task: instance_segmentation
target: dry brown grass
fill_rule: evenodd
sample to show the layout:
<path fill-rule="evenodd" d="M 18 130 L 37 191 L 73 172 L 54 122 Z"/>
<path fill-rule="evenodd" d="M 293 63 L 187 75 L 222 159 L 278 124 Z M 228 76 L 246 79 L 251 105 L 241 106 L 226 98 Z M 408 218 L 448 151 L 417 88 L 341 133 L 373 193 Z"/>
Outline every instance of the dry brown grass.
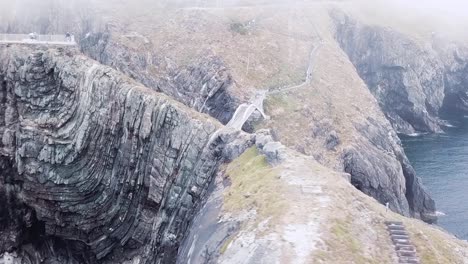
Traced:
<path fill-rule="evenodd" d="M 302 81 L 308 64 L 308 55 L 311 50 L 315 34 L 313 18 L 323 11 L 319 6 L 310 5 L 307 7 L 290 5 L 279 7 L 269 6 L 263 7 L 243 8 L 186 9 L 171 8 L 162 10 L 161 5 L 148 3 L 144 5 L 138 3 L 144 0 L 134 2 L 114 1 L 112 5 L 100 6 L 98 10 L 100 16 L 116 24 L 118 32 L 137 32 L 151 40 L 152 49 L 163 55 L 178 65 L 184 65 L 209 52 L 220 56 L 225 62 L 237 83 L 239 88 L 238 93 L 247 94 L 253 89 L 262 89 L 298 83 Z M 242 34 L 232 30 L 232 24 L 240 24 L 245 25 L 251 22 L 247 30 Z"/>
<path fill-rule="evenodd" d="M 331 36 L 325 36 L 325 42 L 319 49 L 315 59 L 316 66 L 314 71 L 312 84 L 292 91 L 272 96 L 267 99 L 265 104 L 266 112 L 271 118 L 257 126 L 273 128 L 281 141 L 285 144 L 298 150 L 304 151 L 307 155 L 320 155 L 322 163 L 334 168 L 339 168 L 339 158 L 343 148 L 358 141 L 361 136 L 355 128 L 355 124 L 365 124 L 368 117 L 378 121 L 382 124 L 386 124 L 390 130 L 390 125 L 386 120 L 375 99 L 357 73 L 354 67 L 340 49 Z M 313 130 L 324 122 L 328 123 L 339 136 L 341 143 L 334 151 L 326 151 L 325 144 L 327 135 L 314 135 Z M 284 124 L 286 120 L 288 125 Z"/>
<path fill-rule="evenodd" d="M 363 204 L 371 213 L 373 218 L 380 223 L 384 223 L 384 221 L 402 221 L 404 224 L 410 236 L 411 241 L 416 247 L 418 256 L 423 264 L 436 264 L 455 263 L 457 264 L 468 263 L 468 242 L 457 239 L 452 235 L 438 227 L 427 224 L 419 220 L 405 217 L 390 211 L 386 211 L 384 206 L 376 202 L 371 198 L 366 196 L 361 193 L 356 192 L 355 195 L 360 197 L 359 199 Z M 374 227 L 381 229 L 382 232 L 387 233 L 386 227 L 382 224 Z"/>

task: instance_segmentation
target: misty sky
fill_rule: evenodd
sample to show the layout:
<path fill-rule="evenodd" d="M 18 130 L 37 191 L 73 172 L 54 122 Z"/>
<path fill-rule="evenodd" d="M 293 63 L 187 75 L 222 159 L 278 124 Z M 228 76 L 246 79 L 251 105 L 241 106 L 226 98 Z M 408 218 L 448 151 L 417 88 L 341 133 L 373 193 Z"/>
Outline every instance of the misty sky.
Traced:
<path fill-rule="evenodd" d="M 387 0 L 386 3 L 390 5 L 396 5 L 396 6 L 409 11 L 419 11 L 427 14 L 440 15 L 447 15 L 464 16 L 468 15 L 468 1 L 464 0 L 391 0 Z"/>
<path fill-rule="evenodd" d="M 346 3 L 352 6 L 356 9 L 361 9 L 366 11 L 366 15 L 378 14 L 380 15 L 391 14 L 392 19 L 406 19 L 412 17 L 417 18 L 410 23 L 418 23 L 420 14 L 430 20 L 420 21 L 423 24 L 432 20 L 448 22 L 451 28 L 468 22 L 468 0 L 328 0 L 331 2 L 340 3 Z M 285 4 L 285 6 L 293 2 L 305 4 L 315 2 L 327 2 L 327 0 L 39 0 L 0 0 L 0 22 L 9 17 L 35 17 L 41 15 L 48 17 L 51 9 L 44 6 L 60 4 L 70 7 L 72 2 L 78 6 L 92 6 L 88 3 L 94 2 L 110 6 L 124 4 L 145 7 L 149 6 L 156 7 L 155 3 L 184 3 L 184 6 L 206 6 L 210 7 L 221 6 L 230 7 L 238 5 L 268 5 Z M 78 8 L 70 8 L 74 11 Z M 376 9 L 380 9 L 378 13 Z M 395 9 L 398 13 L 394 13 Z M 461 30 L 460 26 L 457 30 Z"/>

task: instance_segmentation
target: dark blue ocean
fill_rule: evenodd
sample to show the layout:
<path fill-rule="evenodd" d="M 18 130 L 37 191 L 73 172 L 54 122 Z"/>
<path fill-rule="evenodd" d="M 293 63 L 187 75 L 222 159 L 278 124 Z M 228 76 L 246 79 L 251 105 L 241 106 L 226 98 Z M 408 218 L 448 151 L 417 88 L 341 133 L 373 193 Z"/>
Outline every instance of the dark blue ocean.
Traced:
<path fill-rule="evenodd" d="M 413 137 L 401 136 L 404 148 L 408 157 L 416 171 L 418 176 L 422 178 L 424 184 L 436 203 L 437 210 L 443 214 L 439 216 L 438 224 L 445 229 L 463 239 L 468 239 L 468 118 L 450 121 L 455 127 L 445 128 L 446 134 L 424 135 Z"/>

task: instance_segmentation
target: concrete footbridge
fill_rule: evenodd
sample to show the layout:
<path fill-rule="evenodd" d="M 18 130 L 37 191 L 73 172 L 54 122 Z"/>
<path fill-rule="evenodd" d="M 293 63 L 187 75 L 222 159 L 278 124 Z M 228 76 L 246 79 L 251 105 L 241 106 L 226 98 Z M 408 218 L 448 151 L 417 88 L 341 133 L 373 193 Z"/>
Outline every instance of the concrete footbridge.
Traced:
<path fill-rule="evenodd" d="M 236 110 L 228 124 L 226 126 L 236 129 L 241 130 L 244 124 L 257 109 L 265 119 L 266 116 L 263 110 L 263 102 L 266 96 L 267 91 L 257 91 L 254 98 L 251 103 L 244 103 L 240 105 Z"/>
<path fill-rule="evenodd" d="M 68 36 L 66 34 L 60 35 L 41 35 L 32 33 L 30 34 L 0 34 L 0 44 L 16 44 L 39 45 L 56 45 L 73 46 L 77 44 L 75 41 L 73 34 Z"/>

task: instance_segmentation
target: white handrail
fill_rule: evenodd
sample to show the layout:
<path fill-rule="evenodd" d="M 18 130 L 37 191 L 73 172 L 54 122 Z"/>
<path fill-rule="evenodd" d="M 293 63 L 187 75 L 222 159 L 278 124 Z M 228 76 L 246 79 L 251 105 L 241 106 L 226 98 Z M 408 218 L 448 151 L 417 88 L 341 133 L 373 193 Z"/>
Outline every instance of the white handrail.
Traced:
<path fill-rule="evenodd" d="M 33 38 L 31 34 L 0 34 L 0 43 L 16 43 L 39 44 L 55 44 L 72 45 L 76 45 L 75 41 L 74 36 L 67 37 L 65 34 L 61 35 L 43 35 L 33 34 Z"/>

